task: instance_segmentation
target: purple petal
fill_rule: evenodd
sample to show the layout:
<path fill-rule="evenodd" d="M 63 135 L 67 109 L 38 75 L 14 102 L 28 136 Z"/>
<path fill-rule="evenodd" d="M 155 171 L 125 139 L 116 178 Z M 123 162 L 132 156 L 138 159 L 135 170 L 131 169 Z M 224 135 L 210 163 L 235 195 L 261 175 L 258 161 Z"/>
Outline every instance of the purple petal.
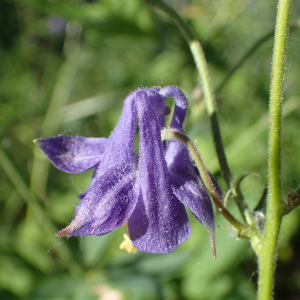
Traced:
<path fill-rule="evenodd" d="M 161 88 L 157 88 L 147 89 L 146 88 L 140 89 L 132 93 L 125 99 L 123 111 L 122 115 L 116 127 L 108 139 L 106 150 L 101 165 L 102 166 L 96 165 L 91 184 L 86 191 L 78 196 L 82 200 L 99 176 L 101 176 L 106 170 L 106 169 L 118 164 L 126 162 L 137 165 L 138 158 L 133 149 L 133 143 L 135 135 L 137 122 L 136 104 L 135 103 L 136 94 L 140 92 L 145 92 L 152 107 L 156 114 L 164 125 L 165 115 L 169 112 L 169 108 L 165 104 L 165 99 L 156 92 Z"/>
<path fill-rule="evenodd" d="M 188 207 L 195 216 L 206 228 L 209 235 L 213 250 L 214 252 L 214 230 L 215 232 L 213 209 L 210 198 L 203 184 L 197 169 L 191 161 L 186 146 L 177 141 L 174 140 L 169 142 L 166 150 L 165 157 L 170 174 L 172 178 L 172 187 L 173 191 L 180 201 L 187 207 Z M 175 101 L 175 108 L 170 128 L 183 132 L 182 126 L 185 116 L 188 104 L 187 100 L 183 93 L 177 88 L 169 86 L 162 89 L 158 92 L 165 97 L 172 96 Z M 217 182 L 212 178 L 212 179 L 218 188 Z"/>
<path fill-rule="evenodd" d="M 197 219 L 200 222 L 206 227 L 209 232 L 214 232 L 214 217 L 212 204 L 209 195 L 206 190 L 201 181 L 195 174 L 190 173 L 188 169 L 183 168 L 175 173 L 171 173 L 172 179 L 172 188 L 175 194 L 178 198 L 184 205 L 190 209 Z"/>
<path fill-rule="evenodd" d="M 138 157 L 134 151 L 134 147 L 133 146 L 137 123 L 137 114 L 135 104 L 135 92 L 129 95 L 125 100 L 122 114 L 117 125 L 109 137 L 107 141 L 106 148 L 101 160 L 101 164 L 95 165 L 95 169 L 93 175 L 92 180 L 87 190 L 78 196 L 82 200 L 90 191 L 98 179 L 109 170 L 117 166 L 122 165 L 130 165 L 137 166 Z"/>
<path fill-rule="evenodd" d="M 94 235 L 103 235 L 117 228 L 126 222 L 129 218 L 136 205 L 137 199 L 134 194 L 133 190 L 136 178 L 136 171 L 134 167 L 135 166 L 123 164 L 108 170 L 106 173 L 96 180 L 94 184 L 90 189 L 83 200 L 77 205 L 75 213 L 75 219 L 63 230 L 56 234 L 58 236 L 71 236 Z"/>
<path fill-rule="evenodd" d="M 79 173 L 90 169 L 100 162 L 104 151 L 107 144 L 107 139 L 103 138 L 87 138 L 79 136 L 56 136 L 58 137 L 53 137 L 41 139 L 36 139 L 35 142 L 45 153 L 53 164 L 59 169 L 65 172 L 75 173 Z"/>
<path fill-rule="evenodd" d="M 170 127 L 179 131 L 182 132 L 182 126 L 185 116 L 188 105 L 188 102 L 185 96 L 180 89 L 177 88 L 172 86 L 167 86 L 159 91 L 159 94 L 163 96 L 164 98 L 169 97 L 173 97 L 175 101 L 175 107 L 172 120 Z"/>
<path fill-rule="evenodd" d="M 137 123 L 137 114 L 135 104 L 135 92 L 129 95 L 125 100 L 122 114 L 117 125 L 109 137 L 108 140 L 104 155 L 103 156 L 101 164 L 97 170 L 95 177 L 97 177 L 101 175 L 108 169 L 121 164 L 128 164 L 135 163 L 137 159 L 137 155 L 135 154 L 133 146 Z"/>
<path fill-rule="evenodd" d="M 187 151 L 184 145 L 177 142 L 172 141 L 168 146 L 166 153 L 167 165 L 172 178 L 172 188 L 176 195 L 183 204 L 188 207 L 202 224 L 206 226 L 206 219 L 208 227 L 214 227 L 212 203 L 211 205 L 210 198 L 199 176 L 195 175 L 194 169 L 189 159 Z"/>
<path fill-rule="evenodd" d="M 189 157 L 189 154 L 186 146 L 179 142 L 174 140 L 169 141 L 165 156 L 167 163 L 169 172 L 178 167 L 180 168 L 184 166 L 197 175 L 200 175 L 197 169 L 191 161 Z M 175 102 L 175 107 L 171 123 L 170 128 L 177 130 L 184 133 L 183 129 L 182 127 L 188 105 L 188 102 L 185 96 L 180 89 L 172 86 L 167 86 L 158 92 L 164 97 L 173 97 Z"/>
<path fill-rule="evenodd" d="M 131 163 L 137 166 L 138 157 L 134 151 L 133 145 L 136 131 L 137 121 L 137 116 L 135 100 L 137 90 L 126 97 L 124 104 L 123 111 L 119 121 L 113 132 L 111 134 L 108 140 L 106 149 L 101 165 L 96 165 L 95 168 L 91 183 L 87 190 L 78 196 L 81 200 L 84 198 L 94 184 L 96 180 L 104 174 L 108 169 L 120 164 L 127 163 Z M 147 94 L 152 95 L 152 99 L 158 111 L 163 109 L 164 104 L 162 96 L 158 95 L 155 90 L 141 89 L 145 91 Z"/>
<path fill-rule="evenodd" d="M 158 93 L 159 89 L 160 88 L 155 87 L 150 90 L 148 89 L 142 89 L 138 90 L 138 92 L 145 91 L 148 97 L 148 101 L 150 102 L 151 106 L 155 113 L 158 119 L 161 129 L 164 127 L 165 121 L 165 116 L 169 114 L 170 112 L 170 108 L 165 105 L 165 97 Z"/>
<path fill-rule="evenodd" d="M 139 92 L 136 96 L 140 133 L 140 155 L 137 187 L 140 189 L 135 192 L 139 197 L 138 203 L 132 215 L 129 220 L 129 231 L 130 237 L 134 245 L 138 250 L 151 253 L 169 253 L 175 249 L 182 243 L 188 239 L 191 229 L 184 207 L 178 200 L 171 190 L 171 179 L 169 175 L 164 157 L 160 133 L 160 129 L 157 118 L 152 108 L 149 104 L 148 98 L 145 92 Z"/>
<path fill-rule="evenodd" d="M 125 163 L 131 163 L 136 164 L 138 158 L 134 151 L 133 145 L 135 136 L 137 123 L 136 98 L 137 94 L 143 92 L 147 94 L 153 108 L 158 116 L 163 118 L 168 110 L 164 103 L 164 98 L 154 90 L 143 88 L 131 93 L 125 100 L 122 114 L 118 123 L 108 139 L 106 149 L 101 164 L 97 169 L 95 175 L 96 178 L 100 176 L 108 168 L 110 168 L 114 165 Z"/>
<path fill-rule="evenodd" d="M 168 165 L 168 169 L 172 178 L 172 188 L 174 193 L 183 204 L 190 209 L 199 222 L 201 222 L 206 228 L 208 232 L 213 251 L 215 257 L 214 238 L 215 232 L 213 208 L 210 198 L 203 184 L 199 175 L 195 173 L 195 169 L 188 157 L 188 153 L 184 145 L 179 143 L 176 141 L 171 141 L 168 146 L 166 153 L 166 160 Z"/>

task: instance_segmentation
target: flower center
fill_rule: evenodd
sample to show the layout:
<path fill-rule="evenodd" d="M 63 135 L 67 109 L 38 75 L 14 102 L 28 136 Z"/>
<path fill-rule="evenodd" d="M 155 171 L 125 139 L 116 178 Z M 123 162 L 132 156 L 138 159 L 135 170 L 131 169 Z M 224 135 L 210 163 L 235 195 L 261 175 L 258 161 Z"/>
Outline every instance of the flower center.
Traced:
<path fill-rule="evenodd" d="M 137 250 L 132 243 L 132 241 L 130 239 L 128 232 L 126 232 L 123 234 L 124 240 L 120 245 L 119 248 L 122 249 L 126 250 L 129 254 L 133 254 L 137 253 Z"/>

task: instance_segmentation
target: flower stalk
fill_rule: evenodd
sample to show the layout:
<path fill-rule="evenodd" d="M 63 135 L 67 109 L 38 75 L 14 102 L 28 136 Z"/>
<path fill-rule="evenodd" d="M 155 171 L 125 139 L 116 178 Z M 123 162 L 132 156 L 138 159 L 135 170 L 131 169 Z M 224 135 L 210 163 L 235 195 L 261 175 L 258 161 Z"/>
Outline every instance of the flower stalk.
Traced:
<path fill-rule="evenodd" d="M 227 161 L 225 153 L 218 119 L 216 103 L 215 102 L 215 98 L 211 82 L 208 68 L 204 53 L 201 45 L 199 41 L 190 27 L 182 17 L 170 6 L 162 0 L 146 0 L 146 2 L 155 7 L 161 10 L 169 16 L 175 23 L 181 31 L 187 42 L 190 48 L 190 50 L 194 58 L 199 75 L 203 90 L 206 107 L 210 120 L 214 144 L 218 158 L 220 166 L 221 171 L 227 185 L 230 189 L 232 182 L 233 178 L 229 167 Z"/>
<path fill-rule="evenodd" d="M 201 177 L 204 183 L 206 188 L 219 211 L 230 224 L 234 226 L 237 230 L 241 231 L 246 230 L 248 226 L 238 221 L 227 209 L 223 204 L 221 200 L 214 184 L 201 156 L 194 143 L 184 134 L 178 131 L 170 129 L 163 129 L 161 132 L 162 140 L 170 140 L 174 139 L 184 144 L 187 148 L 190 154 L 191 158 L 195 163 L 199 171 Z"/>
<path fill-rule="evenodd" d="M 274 275 L 276 264 L 277 254 L 276 256 L 278 236 L 280 228 L 282 216 L 281 183 L 281 128 L 282 106 L 283 84 L 285 64 L 286 47 L 287 43 L 289 28 L 289 20 L 291 5 L 291 0 L 279 0 L 278 5 L 275 31 L 273 56 L 271 76 L 269 118 L 269 134 L 268 157 L 268 191 L 266 217 L 266 221 L 264 235 L 261 250 L 258 254 L 259 262 L 258 299 L 263 300 L 272 299 L 274 282 Z"/>
<path fill-rule="evenodd" d="M 146 0 L 147 3 L 161 10 L 169 16 L 179 28 L 186 40 L 190 48 L 192 54 L 200 77 L 200 81 L 202 85 L 206 108 L 210 121 L 214 145 L 219 163 L 221 172 L 228 188 L 229 189 L 234 187 L 234 195 L 233 197 L 240 212 L 244 222 L 246 222 L 246 211 L 248 208 L 240 189 L 235 187 L 235 182 L 228 164 L 226 156 L 220 129 L 214 93 L 210 78 L 208 67 L 201 44 L 192 30 L 185 20 L 170 6 L 162 0 Z"/>

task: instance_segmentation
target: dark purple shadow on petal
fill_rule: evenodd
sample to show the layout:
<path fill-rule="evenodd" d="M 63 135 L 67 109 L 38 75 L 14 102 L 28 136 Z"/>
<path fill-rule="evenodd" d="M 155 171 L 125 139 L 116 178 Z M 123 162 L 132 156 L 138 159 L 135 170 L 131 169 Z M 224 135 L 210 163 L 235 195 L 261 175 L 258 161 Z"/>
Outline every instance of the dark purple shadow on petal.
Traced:
<path fill-rule="evenodd" d="M 104 152 L 107 143 L 107 139 L 103 138 L 87 138 L 79 136 L 58 136 L 54 137 L 40 139 L 36 139 L 35 142 L 44 152 L 48 157 L 53 164 L 59 169 L 65 172 L 76 173 L 83 172 L 92 168 L 101 161 L 102 156 Z"/>
<path fill-rule="evenodd" d="M 171 128 L 178 130 L 182 132 L 183 131 L 182 127 L 188 105 L 188 102 L 185 96 L 180 89 L 177 88 L 172 86 L 167 86 L 159 91 L 159 94 L 163 96 L 164 98 L 169 97 L 173 97 L 175 101 L 175 106 L 173 116 L 170 127 Z"/>
<path fill-rule="evenodd" d="M 135 185 L 138 159 L 133 146 L 137 123 L 137 113 L 135 101 L 136 91 L 128 96 L 125 100 L 122 114 L 118 123 L 108 139 L 104 154 L 103 154 L 100 165 L 97 165 L 90 185 L 86 191 L 78 197 L 83 198 L 76 208 L 75 218 L 69 226 L 56 235 L 61 236 L 88 235 L 102 235 L 118 227 L 128 220 L 136 204 L 137 200 L 133 191 L 133 186 Z"/>
<path fill-rule="evenodd" d="M 190 210 L 199 222 L 203 224 L 207 230 L 214 257 L 216 257 L 215 248 L 215 231 L 214 216 L 212 204 L 209 196 L 200 178 L 190 171 L 192 169 L 183 167 L 179 168 L 178 164 L 176 168 L 173 167 L 171 172 L 172 180 L 172 188 L 174 193 L 183 204 L 190 209 Z"/>
<path fill-rule="evenodd" d="M 139 91 L 144 91 L 150 98 L 153 103 L 151 104 L 155 107 L 157 114 L 161 114 L 166 111 L 166 107 L 164 103 L 164 98 L 156 92 L 156 88 L 152 90 L 144 88 L 136 91 L 127 96 L 125 100 L 122 114 L 118 123 L 108 139 L 105 152 L 100 165 L 96 165 L 91 184 L 87 190 L 78 197 L 83 199 L 96 180 L 109 169 L 117 165 L 125 163 L 132 164 L 137 166 L 138 157 L 134 151 L 133 145 L 137 124 L 137 114 L 135 100 L 136 93 Z"/>
<path fill-rule="evenodd" d="M 194 174 L 189 171 L 191 170 L 184 168 L 174 170 L 171 174 L 173 180 L 172 187 L 175 194 L 182 203 L 187 206 L 197 219 L 200 222 L 206 227 L 210 235 L 214 233 L 214 217 L 212 204 L 209 196 L 207 192 L 201 182 L 199 178 Z"/>
<path fill-rule="evenodd" d="M 132 92 L 125 100 L 122 114 L 118 123 L 108 139 L 107 146 L 100 165 L 95 172 L 95 178 L 97 178 L 103 174 L 108 168 L 122 163 L 137 164 L 137 155 L 135 154 L 133 145 L 137 124 L 137 114 L 135 100 L 137 93 L 143 92 L 147 94 L 152 105 L 159 116 L 163 115 L 163 119 L 167 108 L 164 103 L 164 98 L 154 90 L 143 88 Z"/>
<path fill-rule="evenodd" d="M 177 142 L 171 141 L 167 148 L 166 155 L 168 168 L 172 178 L 172 187 L 174 192 L 180 201 L 192 211 L 192 212 L 201 223 L 208 228 L 214 228 L 214 223 L 213 210 L 210 198 L 199 176 L 194 172 L 194 168 L 189 159 L 187 151 L 184 145 Z"/>
<path fill-rule="evenodd" d="M 165 156 L 168 168 L 172 178 L 172 188 L 175 194 L 184 205 L 189 208 L 196 218 L 200 222 L 205 226 L 208 232 L 213 250 L 214 252 L 214 232 L 215 230 L 213 208 L 210 198 L 203 184 L 198 170 L 190 160 L 188 151 L 185 145 L 177 141 L 173 140 L 168 143 Z M 183 132 L 183 128 L 182 127 L 188 104 L 187 100 L 183 93 L 177 88 L 168 86 L 158 92 L 165 97 L 172 96 L 175 101 L 175 108 L 170 128 Z M 219 192 L 220 190 L 214 178 L 211 176 L 213 181 Z"/>
<path fill-rule="evenodd" d="M 103 235 L 117 228 L 126 222 L 129 218 L 136 205 L 137 199 L 135 196 L 133 191 L 136 179 L 136 171 L 134 167 L 135 166 L 123 164 L 113 167 L 95 181 L 93 186 L 89 190 L 83 200 L 77 205 L 75 213 L 75 218 L 70 225 L 55 235 L 60 236 L 71 236 L 94 235 Z"/>
<path fill-rule="evenodd" d="M 84 198 L 99 176 L 108 168 L 123 161 L 130 160 L 137 166 L 137 156 L 133 150 L 133 142 L 136 129 L 136 119 L 137 117 L 135 105 L 135 96 L 137 92 L 144 91 L 148 97 L 151 105 L 162 124 L 161 128 L 163 127 L 165 120 L 165 116 L 170 109 L 165 104 L 165 99 L 158 92 L 160 88 L 157 87 L 150 89 L 143 88 L 136 91 L 129 95 L 126 99 L 124 105 L 123 113 L 118 124 L 108 140 L 108 144 L 107 151 L 102 168 L 100 168 L 99 164 L 95 165 L 95 170 L 90 184 L 87 190 L 78 196 L 81 200 Z"/>
<path fill-rule="evenodd" d="M 171 189 L 171 179 L 169 175 L 164 157 L 160 133 L 160 129 L 157 118 L 152 108 L 149 103 L 146 93 L 142 91 L 136 94 L 136 102 L 138 113 L 140 133 L 140 154 L 137 186 L 141 189 L 135 191 L 139 198 L 138 204 L 129 220 L 129 231 L 130 237 L 134 245 L 138 250 L 151 253 L 169 253 L 175 249 L 182 243 L 188 239 L 191 229 L 184 207 L 178 200 Z"/>
<path fill-rule="evenodd" d="M 169 114 L 170 112 L 170 108 L 165 105 L 165 97 L 158 93 L 159 89 L 160 88 L 155 87 L 151 89 L 141 89 L 137 91 L 145 91 L 148 97 L 148 101 L 149 101 L 158 119 L 159 124 L 162 130 L 163 126 L 164 128 L 165 120 L 165 116 Z"/>
<path fill-rule="evenodd" d="M 165 156 L 169 171 L 176 174 L 176 169 L 184 168 L 188 170 L 188 173 L 199 175 L 198 170 L 190 160 L 188 151 L 185 145 L 175 140 L 169 141 Z M 183 133 L 184 133 L 182 127 L 188 105 L 188 102 L 184 94 L 178 88 L 171 86 L 167 86 L 158 92 L 164 97 L 173 97 L 175 102 L 175 106 L 173 116 L 171 123 L 170 128 L 175 129 Z"/>
<path fill-rule="evenodd" d="M 106 149 L 102 159 L 102 163 L 97 170 L 95 177 L 101 176 L 107 170 L 112 167 L 121 164 L 131 164 L 136 162 L 137 158 L 133 146 L 137 123 L 137 114 L 135 104 L 135 96 L 136 92 L 133 92 L 126 98 L 124 104 L 123 111 L 118 123 L 108 139 Z"/>

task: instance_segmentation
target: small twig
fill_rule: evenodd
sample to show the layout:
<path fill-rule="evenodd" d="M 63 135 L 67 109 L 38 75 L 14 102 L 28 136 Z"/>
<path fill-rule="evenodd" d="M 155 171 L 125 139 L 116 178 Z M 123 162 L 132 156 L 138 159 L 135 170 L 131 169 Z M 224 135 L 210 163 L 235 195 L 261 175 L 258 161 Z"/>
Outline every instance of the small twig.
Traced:
<path fill-rule="evenodd" d="M 212 132 L 214 144 L 218 158 L 220 166 L 221 171 L 228 188 L 231 188 L 232 175 L 229 167 L 227 161 L 225 153 L 218 119 L 216 103 L 215 102 L 215 98 L 211 82 L 208 68 L 204 53 L 201 45 L 199 41 L 190 27 L 182 17 L 170 6 L 162 0 L 144 0 L 148 3 L 157 8 L 161 10 L 165 13 L 173 20 L 180 30 L 187 41 L 191 52 L 193 56 L 200 76 L 200 80 L 202 85 L 207 112 L 209 116 Z"/>
<path fill-rule="evenodd" d="M 186 145 L 192 159 L 195 163 L 198 169 L 205 186 L 217 208 L 220 213 L 224 216 L 227 221 L 240 231 L 244 230 L 248 228 L 248 226 L 238 221 L 227 209 L 223 204 L 216 189 L 209 173 L 207 170 L 203 160 L 195 145 L 187 136 L 180 132 L 175 130 L 169 129 L 162 129 L 161 134 L 162 140 L 167 140 L 174 139 Z"/>
<path fill-rule="evenodd" d="M 274 43 L 273 59 L 272 64 L 270 93 L 269 116 L 269 132 L 268 155 L 268 191 L 265 228 L 261 250 L 258 255 L 259 261 L 258 299 L 259 300 L 267 300 L 272 299 L 275 267 L 277 258 L 276 254 L 278 237 L 282 218 L 281 181 L 281 130 L 282 104 L 284 76 L 284 72 L 286 59 L 286 51 L 289 29 L 289 21 L 291 5 L 291 0 L 279 0 L 278 4 Z"/>

